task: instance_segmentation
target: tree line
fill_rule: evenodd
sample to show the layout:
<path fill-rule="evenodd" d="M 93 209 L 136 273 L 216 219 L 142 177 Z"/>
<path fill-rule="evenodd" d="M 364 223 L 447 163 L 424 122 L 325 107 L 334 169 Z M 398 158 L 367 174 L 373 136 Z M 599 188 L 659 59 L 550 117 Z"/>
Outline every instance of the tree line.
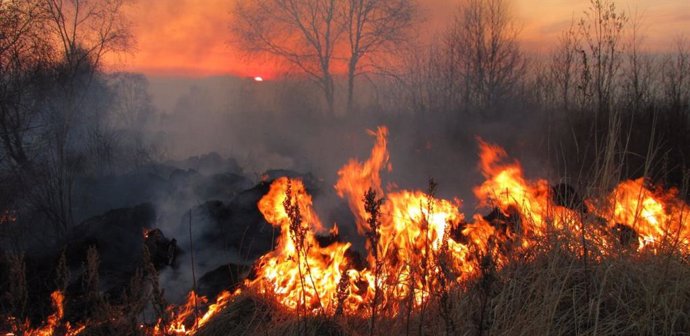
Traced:
<path fill-rule="evenodd" d="M 690 121 L 689 42 L 679 35 L 672 50 L 652 52 L 644 46 L 643 16 L 631 16 L 618 8 L 614 0 L 589 0 L 584 12 L 575 14 L 573 21 L 546 54 L 529 54 L 520 44 L 521 25 L 513 15 L 510 0 L 459 0 L 454 18 L 434 39 L 414 35 L 425 23 L 418 3 L 412 0 L 259 0 L 250 2 L 237 1 L 233 13 L 232 33 L 238 46 L 248 54 L 274 57 L 297 67 L 321 88 L 326 110 L 333 114 L 335 97 L 334 73 L 343 73 L 347 114 L 368 109 L 356 103 L 355 83 L 364 84 L 363 77 L 376 77 L 377 97 L 382 96 L 371 111 L 410 112 L 420 118 L 433 119 L 449 132 L 457 132 L 471 124 L 505 120 L 511 118 L 542 125 L 544 142 L 553 143 L 547 151 L 560 173 L 595 185 L 608 186 L 624 177 L 649 176 L 680 186 L 690 175 L 688 157 Z"/>
<path fill-rule="evenodd" d="M 147 82 L 143 76 L 130 74 L 107 74 L 102 67 L 105 54 L 127 51 L 131 46 L 132 36 L 123 14 L 124 0 L 89 1 L 85 0 L 7 0 L 0 2 L 0 181 L 2 187 L 1 209 L 30 209 L 30 218 L 50 223 L 56 234 L 61 235 L 71 226 L 74 219 L 73 204 L 75 182 L 79 177 L 110 172 L 119 159 L 129 165 L 149 154 L 140 136 L 132 132 L 152 111 L 146 88 Z"/>

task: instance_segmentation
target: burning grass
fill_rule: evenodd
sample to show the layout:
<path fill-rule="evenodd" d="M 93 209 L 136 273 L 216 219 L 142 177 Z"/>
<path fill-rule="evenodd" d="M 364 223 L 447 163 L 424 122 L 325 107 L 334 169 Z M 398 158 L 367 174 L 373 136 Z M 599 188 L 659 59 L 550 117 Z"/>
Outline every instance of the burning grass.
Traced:
<path fill-rule="evenodd" d="M 359 233 L 367 238 L 365 265 L 358 264 L 349 243 L 336 240 L 322 245 L 317 235 L 328 233 L 312 207 L 312 199 L 301 180 L 283 177 L 273 181 L 267 194 L 258 203 L 258 208 L 268 222 L 281 230 L 274 249 L 257 260 L 253 274 L 236 293 L 223 292 L 213 304 L 191 292 L 186 305 L 169 307 L 153 327 L 142 327 L 140 333 L 159 335 L 227 335 L 231 334 L 284 335 L 480 334 L 674 334 L 690 331 L 690 268 L 688 257 L 690 253 L 690 209 L 675 191 L 652 187 L 643 179 L 623 181 L 609 193 L 564 204 L 562 195 L 545 180 L 527 180 L 518 162 L 508 160 L 504 149 L 480 140 L 480 170 L 486 179 L 473 192 L 489 215 L 474 214 L 469 221 L 461 211 L 461 201 L 436 198 L 436 183 L 430 180 L 428 191 L 385 189 L 381 185 L 381 170 L 392 168 L 388 162 L 386 127 L 372 133 L 377 139 L 370 158 L 363 162 L 353 160 L 340 170 L 336 191 L 348 201 Z M 330 234 L 337 237 L 337 226 Z"/>
<path fill-rule="evenodd" d="M 552 244 L 532 248 L 533 261 L 513 263 L 484 278 L 478 278 L 451 289 L 448 293 L 449 308 L 445 314 L 441 298 L 436 296 L 428 304 L 423 322 L 417 309 L 408 318 L 403 310 L 395 316 L 378 320 L 379 335 L 418 335 L 420 327 L 426 335 L 466 335 L 489 334 L 509 335 L 524 334 L 546 335 L 599 334 L 605 335 L 638 334 L 670 335 L 683 333 L 690 329 L 690 268 L 685 260 L 676 255 L 662 255 L 647 253 L 632 255 L 621 255 L 589 264 L 586 269 L 579 257 L 554 245 L 564 245 L 567 241 L 551 241 Z M 307 329 L 303 330 L 294 314 L 266 295 L 247 292 L 230 305 L 205 327 L 200 330 L 198 335 L 369 335 L 369 320 L 358 316 L 339 317 L 313 316 L 307 319 Z M 449 331 L 446 318 L 452 320 L 454 329 Z M 486 304 L 482 319 L 482 300 Z"/>

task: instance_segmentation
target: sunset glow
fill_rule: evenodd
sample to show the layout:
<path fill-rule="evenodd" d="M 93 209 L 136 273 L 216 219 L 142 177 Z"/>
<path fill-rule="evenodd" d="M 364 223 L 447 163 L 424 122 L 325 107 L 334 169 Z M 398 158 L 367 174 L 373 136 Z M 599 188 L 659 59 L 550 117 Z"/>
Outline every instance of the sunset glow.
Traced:
<path fill-rule="evenodd" d="M 108 64 L 114 70 L 141 72 L 151 75 L 179 75 L 195 77 L 228 74 L 252 77 L 261 72 L 263 78 L 273 77 L 282 71 L 274 60 L 248 58 L 240 52 L 230 33 L 233 0 L 190 1 L 153 0 L 135 2 L 127 8 L 127 14 L 132 24 L 133 33 L 136 40 L 136 49 L 129 54 L 109 57 Z M 571 22 L 581 16 L 587 5 L 587 0 L 555 0 L 541 1 L 537 7 L 531 0 L 515 0 L 512 11 L 522 25 L 521 39 L 527 50 L 547 51 L 550 45 Z M 641 16 L 645 47 L 654 50 L 668 46 L 673 39 L 690 30 L 690 2 L 673 0 L 629 0 L 618 2 L 618 7 L 632 17 Z M 434 35 L 434 31 L 443 30 L 445 25 L 451 20 L 456 12 L 456 2 L 445 0 L 419 0 L 428 21 L 418 31 L 422 40 Z"/>

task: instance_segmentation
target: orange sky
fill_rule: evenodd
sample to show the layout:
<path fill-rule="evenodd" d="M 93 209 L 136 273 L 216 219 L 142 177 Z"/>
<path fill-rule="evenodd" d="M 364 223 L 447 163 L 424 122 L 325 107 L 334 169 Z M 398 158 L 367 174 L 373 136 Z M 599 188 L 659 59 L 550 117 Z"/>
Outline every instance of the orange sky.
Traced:
<path fill-rule="evenodd" d="M 229 74 L 248 76 L 259 75 L 269 77 L 275 75 L 275 65 L 261 60 L 248 61 L 231 45 L 229 31 L 231 23 L 230 11 L 233 0 L 139 0 L 126 9 L 136 41 L 136 48 L 131 53 L 108 59 L 112 69 L 142 72 L 151 75 L 199 76 Z M 523 28 L 521 38 L 527 48 L 544 52 L 548 45 L 565 28 L 569 25 L 573 17 L 580 17 L 589 0 L 513 0 L 514 12 Z M 690 0 L 617 0 L 617 6 L 629 13 L 639 12 L 642 16 L 646 45 L 651 49 L 662 49 L 676 37 L 682 34 L 690 35 Z M 426 27 L 441 27 L 454 15 L 456 0 L 420 0 L 427 21 Z"/>

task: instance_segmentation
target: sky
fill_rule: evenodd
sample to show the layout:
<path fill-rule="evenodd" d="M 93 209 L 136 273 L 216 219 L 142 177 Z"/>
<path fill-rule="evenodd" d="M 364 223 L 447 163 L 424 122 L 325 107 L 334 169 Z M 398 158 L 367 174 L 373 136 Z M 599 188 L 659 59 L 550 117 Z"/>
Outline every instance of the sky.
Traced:
<path fill-rule="evenodd" d="M 182 76 L 199 77 L 229 74 L 243 76 L 261 76 L 269 78 L 276 75 L 278 71 L 275 63 L 265 59 L 247 59 L 232 42 L 230 33 L 232 0 L 137 0 L 125 9 L 135 40 L 136 47 L 127 54 L 112 56 L 108 59 L 109 67 L 115 71 L 141 72 L 151 76 Z M 568 27 L 573 20 L 582 17 L 589 0 L 512 0 L 514 17 L 522 28 L 521 38 L 524 48 L 531 52 L 546 52 L 562 31 Z M 649 50 L 658 51 L 672 45 L 673 39 L 683 34 L 690 35 L 690 0 L 617 0 L 617 7 L 627 13 L 629 17 L 639 17 L 644 34 L 644 44 Z M 433 35 L 452 19 L 457 7 L 458 0 L 418 0 L 425 20 L 423 34 Z"/>

